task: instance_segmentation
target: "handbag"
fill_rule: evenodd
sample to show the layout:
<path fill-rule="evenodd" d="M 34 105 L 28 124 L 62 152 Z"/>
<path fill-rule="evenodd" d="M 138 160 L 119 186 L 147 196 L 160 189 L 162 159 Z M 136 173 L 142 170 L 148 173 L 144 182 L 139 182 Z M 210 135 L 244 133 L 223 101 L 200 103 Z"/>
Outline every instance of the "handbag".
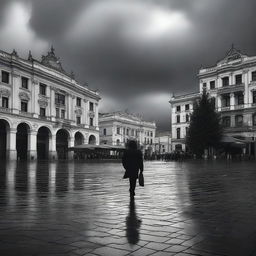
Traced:
<path fill-rule="evenodd" d="M 144 186 L 144 178 L 143 173 L 140 173 L 139 176 L 139 184 L 140 186 Z"/>

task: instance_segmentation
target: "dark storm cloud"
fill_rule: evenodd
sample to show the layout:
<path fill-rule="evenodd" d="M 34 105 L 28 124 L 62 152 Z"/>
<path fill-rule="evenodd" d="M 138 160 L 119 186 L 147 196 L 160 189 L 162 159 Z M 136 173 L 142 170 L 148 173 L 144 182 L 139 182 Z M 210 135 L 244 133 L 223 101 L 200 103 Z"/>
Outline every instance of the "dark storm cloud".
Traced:
<path fill-rule="evenodd" d="M 99 89 L 103 95 L 103 109 L 114 110 L 128 107 L 135 111 L 148 113 L 146 117 L 150 117 L 167 124 L 169 120 L 169 106 L 167 101 L 170 92 L 181 93 L 194 91 L 198 89 L 197 73 L 200 66 L 211 66 L 224 56 L 233 42 L 240 49 L 250 55 L 256 55 L 255 38 L 256 19 L 254 12 L 256 5 L 254 0 L 241 1 L 233 0 L 134 0 L 127 1 L 119 0 L 67 1 L 61 0 L 27 0 L 31 5 L 31 11 L 28 34 L 34 40 L 40 40 L 40 47 L 42 55 L 46 45 L 53 44 L 67 71 L 74 70 L 79 81 L 87 81 L 91 87 Z M 7 2 L 22 2 L 21 1 L 1 1 L 1 7 L 6 6 Z M 146 112 L 152 107 L 151 113 Z M 110 104 L 113 99 L 115 104 Z"/>

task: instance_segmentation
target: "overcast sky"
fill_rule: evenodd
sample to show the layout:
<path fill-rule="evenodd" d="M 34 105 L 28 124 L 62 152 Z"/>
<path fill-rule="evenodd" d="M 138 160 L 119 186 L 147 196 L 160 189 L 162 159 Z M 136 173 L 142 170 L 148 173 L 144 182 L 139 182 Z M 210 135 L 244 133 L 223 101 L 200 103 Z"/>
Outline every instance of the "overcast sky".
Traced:
<path fill-rule="evenodd" d="M 30 49 L 34 57 L 39 58 L 48 51 L 52 44 L 61 60 L 64 68 L 67 72 L 74 71 L 77 80 L 82 83 L 87 82 L 91 88 L 100 90 L 102 98 L 100 106 L 102 111 L 112 111 L 128 109 L 132 112 L 143 114 L 144 119 L 155 120 L 160 129 L 169 129 L 170 119 L 170 107 L 168 101 L 172 92 L 179 94 L 198 91 L 197 72 L 201 66 L 213 66 L 219 59 L 223 58 L 233 42 L 238 49 L 250 55 L 256 55 L 256 0 L 250 0 L 83 0 L 0 0 L 0 49 L 10 53 L 14 47 L 20 56 L 26 57 Z"/>

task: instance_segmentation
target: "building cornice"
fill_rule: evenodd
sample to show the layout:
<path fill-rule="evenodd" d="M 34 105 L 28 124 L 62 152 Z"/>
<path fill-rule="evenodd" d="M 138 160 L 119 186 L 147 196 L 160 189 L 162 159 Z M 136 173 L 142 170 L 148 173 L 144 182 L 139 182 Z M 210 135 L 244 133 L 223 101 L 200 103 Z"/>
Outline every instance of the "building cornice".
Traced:
<path fill-rule="evenodd" d="M 65 86 L 72 91 L 76 90 L 75 91 L 98 101 L 101 99 L 98 92 L 93 91 L 84 87 L 79 84 L 73 79 L 67 75 L 59 71 L 46 66 L 42 64 L 36 60 L 31 61 L 23 59 L 17 56 L 13 56 L 10 54 L 0 50 L 0 59 L 6 66 L 10 68 L 15 72 L 18 71 L 14 69 L 17 69 L 26 72 L 30 73 L 33 77 L 37 76 L 47 80 L 58 85 Z"/>

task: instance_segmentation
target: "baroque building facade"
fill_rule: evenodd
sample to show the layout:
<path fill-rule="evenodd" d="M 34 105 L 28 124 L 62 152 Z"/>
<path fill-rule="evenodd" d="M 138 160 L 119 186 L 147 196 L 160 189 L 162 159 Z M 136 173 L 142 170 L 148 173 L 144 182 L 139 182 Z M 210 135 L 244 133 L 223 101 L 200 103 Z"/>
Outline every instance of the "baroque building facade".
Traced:
<path fill-rule="evenodd" d="M 189 123 L 180 126 L 180 130 L 183 130 L 183 134 L 179 132 L 179 128 L 177 116 L 177 107 L 180 106 L 180 108 L 190 102 L 192 112 L 192 102 L 198 98 L 199 98 L 203 91 L 205 90 L 215 105 L 216 111 L 220 113 L 225 135 L 244 142 L 246 145 L 245 153 L 252 155 L 256 155 L 256 146 L 255 142 L 256 134 L 256 56 L 248 56 L 242 53 L 233 46 L 231 48 L 223 59 L 217 62 L 215 66 L 200 69 L 198 74 L 199 82 L 199 92 L 185 96 L 175 96 L 171 98 L 170 102 L 172 106 L 172 131 L 173 139 L 177 140 L 179 136 L 183 141 L 179 144 L 185 149 L 184 140 L 185 136 L 184 129 L 188 128 Z"/>
<path fill-rule="evenodd" d="M 111 113 L 105 113 L 99 115 L 100 137 L 100 141 L 102 144 L 117 145 L 125 146 L 126 142 L 129 140 L 136 140 L 141 147 L 144 152 L 149 154 L 153 152 L 154 148 L 154 144 L 156 127 L 156 122 L 148 122 L 143 120 L 139 117 L 135 115 L 124 112 L 113 112 Z"/>
<path fill-rule="evenodd" d="M 68 148 L 79 144 L 99 144 L 98 111 L 98 104 L 100 97 L 98 93 L 91 90 L 86 86 L 81 85 L 74 79 L 74 74 L 68 75 L 64 70 L 52 47 L 46 56 L 42 56 L 42 60 L 39 61 L 33 58 L 30 51 L 28 59 L 20 58 L 15 50 L 10 54 L 0 50 L 0 141 L 0 157 L 8 159 L 45 159 L 72 158 L 72 153 L 68 151 Z"/>
<path fill-rule="evenodd" d="M 168 132 L 160 132 L 162 133 L 157 133 L 157 135 L 155 137 L 155 141 L 154 146 L 155 144 L 155 153 L 158 154 L 162 154 L 171 153 L 172 151 L 172 144 L 171 137 L 172 137 L 170 133 Z"/>

